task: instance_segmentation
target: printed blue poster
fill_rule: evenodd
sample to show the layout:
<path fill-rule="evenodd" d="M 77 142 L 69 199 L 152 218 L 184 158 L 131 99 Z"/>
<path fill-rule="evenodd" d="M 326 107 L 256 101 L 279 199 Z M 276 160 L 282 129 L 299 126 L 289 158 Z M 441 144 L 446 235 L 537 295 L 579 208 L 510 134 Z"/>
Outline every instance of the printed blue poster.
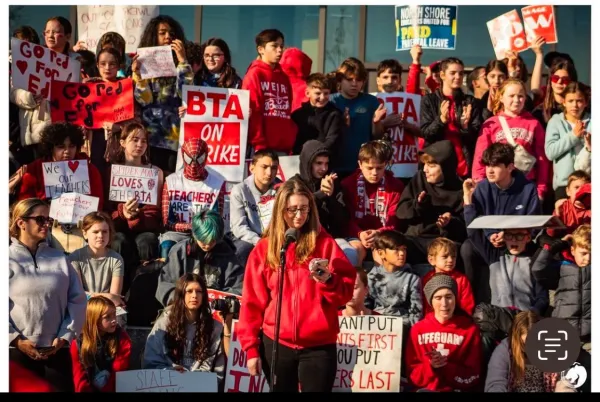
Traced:
<path fill-rule="evenodd" d="M 455 50 L 456 44 L 457 18 L 457 6 L 395 6 L 395 13 L 396 37 L 396 51 L 409 50 L 414 45 L 420 45 L 424 49 Z"/>

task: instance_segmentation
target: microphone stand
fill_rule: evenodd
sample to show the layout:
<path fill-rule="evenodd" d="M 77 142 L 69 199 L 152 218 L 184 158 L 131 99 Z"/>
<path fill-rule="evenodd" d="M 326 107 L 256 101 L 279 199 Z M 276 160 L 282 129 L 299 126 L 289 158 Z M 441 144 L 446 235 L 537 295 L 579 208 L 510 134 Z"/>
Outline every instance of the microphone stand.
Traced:
<path fill-rule="evenodd" d="M 287 240 L 280 251 L 280 268 L 278 282 L 279 292 L 278 290 L 276 305 L 275 330 L 271 361 L 270 384 L 271 382 L 270 392 L 274 392 L 277 379 L 275 373 L 278 358 L 279 342 L 280 327 L 282 303 L 282 296 L 284 288 L 284 280 L 285 276 L 284 273 L 286 262 Z"/>

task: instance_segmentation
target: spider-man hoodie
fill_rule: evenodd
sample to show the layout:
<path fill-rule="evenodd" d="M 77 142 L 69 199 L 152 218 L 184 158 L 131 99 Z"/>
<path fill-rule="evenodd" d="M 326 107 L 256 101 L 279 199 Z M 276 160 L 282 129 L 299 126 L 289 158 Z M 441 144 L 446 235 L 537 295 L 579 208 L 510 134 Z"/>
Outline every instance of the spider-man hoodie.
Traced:
<path fill-rule="evenodd" d="M 288 77 L 279 64 L 272 67 L 261 60 L 256 60 L 251 63 L 243 80 L 242 87 L 250 92 L 250 102 L 251 114 L 249 119 L 248 144 L 256 150 L 260 150 L 266 148 L 291 154 L 296 137 L 297 127 L 291 119 L 293 100 L 293 90 Z"/>
<path fill-rule="evenodd" d="M 298 349 L 335 344 L 339 333 L 338 308 L 346 304 L 352 297 L 356 275 L 356 271 L 332 237 L 322 229 L 317 237 L 315 250 L 302 264 L 295 261 L 296 243 L 292 243 L 287 250 L 284 284 L 282 299 L 281 320 L 279 343 L 289 348 Z M 262 238 L 249 255 L 245 271 L 239 326 L 237 330 L 242 349 L 246 352 L 248 359 L 259 357 L 260 329 L 269 339 L 274 339 L 277 297 L 279 291 L 278 280 L 279 276 L 278 269 L 274 269 L 267 265 L 268 238 Z M 328 259 L 328 266 L 332 276 L 326 283 L 318 283 L 310 277 L 309 262 L 314 258 Z"/>

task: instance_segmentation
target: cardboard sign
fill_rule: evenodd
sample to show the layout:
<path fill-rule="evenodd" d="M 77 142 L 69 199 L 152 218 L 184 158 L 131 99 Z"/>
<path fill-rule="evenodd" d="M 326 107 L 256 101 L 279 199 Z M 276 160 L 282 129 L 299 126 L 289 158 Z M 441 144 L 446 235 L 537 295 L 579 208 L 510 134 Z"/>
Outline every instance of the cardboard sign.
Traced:
<path fill-rule="evenodd" d="M 208 144 L 209 152 L 207 164 L 217 171 L 228 181 L 239 182 L 243 180 L 245 156 L 248 132 L 249 104 L 249 91 L 245 90 L 191 86 L 183 85 L 183 105 L 187 107 L 187 111 L 181 122 L 180 148 L 186 140 L 199 137 Z M 178 151 L 177 170 L 183 166 L 182 154 Z"/>
<path fill-rule="evenodd" d="M 126 45 L 126 52 L 135 52 L 139 44 L 143 31 L 150 20 L 159 15 L 159 6 L 133 6 L 127 5 L 87 6 L 77 6 L 77 14 L 78 40 L 85 40 L 88 50 L 95 53 L 97 48 L 98 40 L 107 32 L 117 32 L 125 39 Z"/>
<path fill-rule="evenodd" d="M 62 193 L 59 198 L 56 198 L 51 201 L 49 216 L 53 218 L 62 224 L 76 224 L 84 218 L 88 214 L 92 212 L 96 212 L 98 209 L 99 198 L 76 193 Z"/>
<path fill-rule="evenodd" d="M 174 370 L 151 369 L 153 370 L 133 370 L 116 372 L 116 392 L 167 392 L 171 393 L 180 392 L 210 392 L 214 393 L 218 392 L 218 383 L 217 374 L 213 372 L 201 372 L 197 371 L 180 373 Z"/>
<path fill-rule="evenodd" d="M 46 162 L 42 164 L 46 198 L 51 199 L 58 197 L 62 194 L 72 192 L 82 194 L 91 194 L 91 188 L 87 160 L 72 160 L 68 161 Z"/>
<path fill-rule="evenodd" d="M 239 341 L 237 332 L 238 320 L 233 320 L 232 332 L 229 349 L 229 363 L 227 364 L 225 376 L 225 392 L 242 392 L 244 393 L 269 392 L 269 387 L 267 381 L 267 377 L 262 373 L 258 376 L 251 376 L 247 368 L 247 361 L 246 354 L 242 349 Z"/>
<path fill-rule="evenodd" d="M 72 83 L 60 81 L 54 81 L 52 85 L 50 105 L 52 122 L 58 122 L 63 121 L 68 122 L 91 129 L 97 129 L 102 128 L 104 122 L 116 123 L 134 118 L 133 84 L 131 79 L 123 79 L 115 82 L 104 82 Z"/>
<path fill-rule="evenodd" d="M 546 6 L 531 6 L 523 7 L 521 10 L 523 17 L 523 23 L 525 30 L 528 46 L 531 46 L 536 36 L 543 37 L 547 44 L 557 43 L 558 41 L 555 18 L 554 17 L 554 8 L 551 4 Z"/>
<path fill-rule="evenodd" d="M 63 54 L 60 54 L 48 48 L 15 38 L 11 38 L 12 70 L 12 83 L 13 87 L 28 91 L 36 95 L 40 95 L 45 99 L 50 99 L 50 85 L 53 80 L 76 82 L 80 82 L 80 62 Z"/>
<path fill-rule="evenodd" d="M 504 59 L 506 51 L 511 51 L 518 53 L 527 49 L 528 45 L 523 25 L 519 16 L 516 10 L 512 10 L 504 14 L 487 22 L 488 29 L 496 56 L 499 60 Z"/>
<path fill-rule="evenodd" d="M 141 48 L 137 48 L 138 60 L 140 64 L 140 74 L 143 79 L 149 79 L 163 77 L 177 77 L 177 70 L 173 58 L 171 46 L 161 46 Z"/>
<path fill-rule="evenodd" d="M 109 195 L 109 200 L 117 202 L 126 202 L 133 198 L 137 199 L 140 204 L 157 205 L 158 201 L 158 191 L 159 171 L 155 168 L 147 168 L 113 164 L 111 167 L 111 173 Z"/>
<path fill-rule="evenodd" d="M 402 360 L 402 317 L 368 315 L 368 316 L 339 317 L 340 331 L 337 342 L 337 373 L 333 388 L 333 392 L 399 392 L 401 377 L 400 373 Z"/>
<path fill-rule="evenodd" d="M 458 6 L 395 6 L 396 44 L 396 51 L 409 50 L 415 45 L 419 45 L 424 49 L 452 50 L 456 49 L 457 17 Z"/>
<path fill-rule="evenodd" d="M 413 177 L 417 170 L 418 164 L 418 138 L 410 134 L 403 127 L 397 126 L 387 128 L 387 134 L 391 140 L 394 151 L 392 159 L 392 171 L 395 177 L 402 178 L 406 178 Z M 371 94 L 377 97 L 380 103 L 385 105 L 387 114 L 404 114 L 405 120 L 410 123 L 420 127 L 420 114 L 421 96 L 419 95 L 400 92 L 389 93 L 381 92 Z"/>

